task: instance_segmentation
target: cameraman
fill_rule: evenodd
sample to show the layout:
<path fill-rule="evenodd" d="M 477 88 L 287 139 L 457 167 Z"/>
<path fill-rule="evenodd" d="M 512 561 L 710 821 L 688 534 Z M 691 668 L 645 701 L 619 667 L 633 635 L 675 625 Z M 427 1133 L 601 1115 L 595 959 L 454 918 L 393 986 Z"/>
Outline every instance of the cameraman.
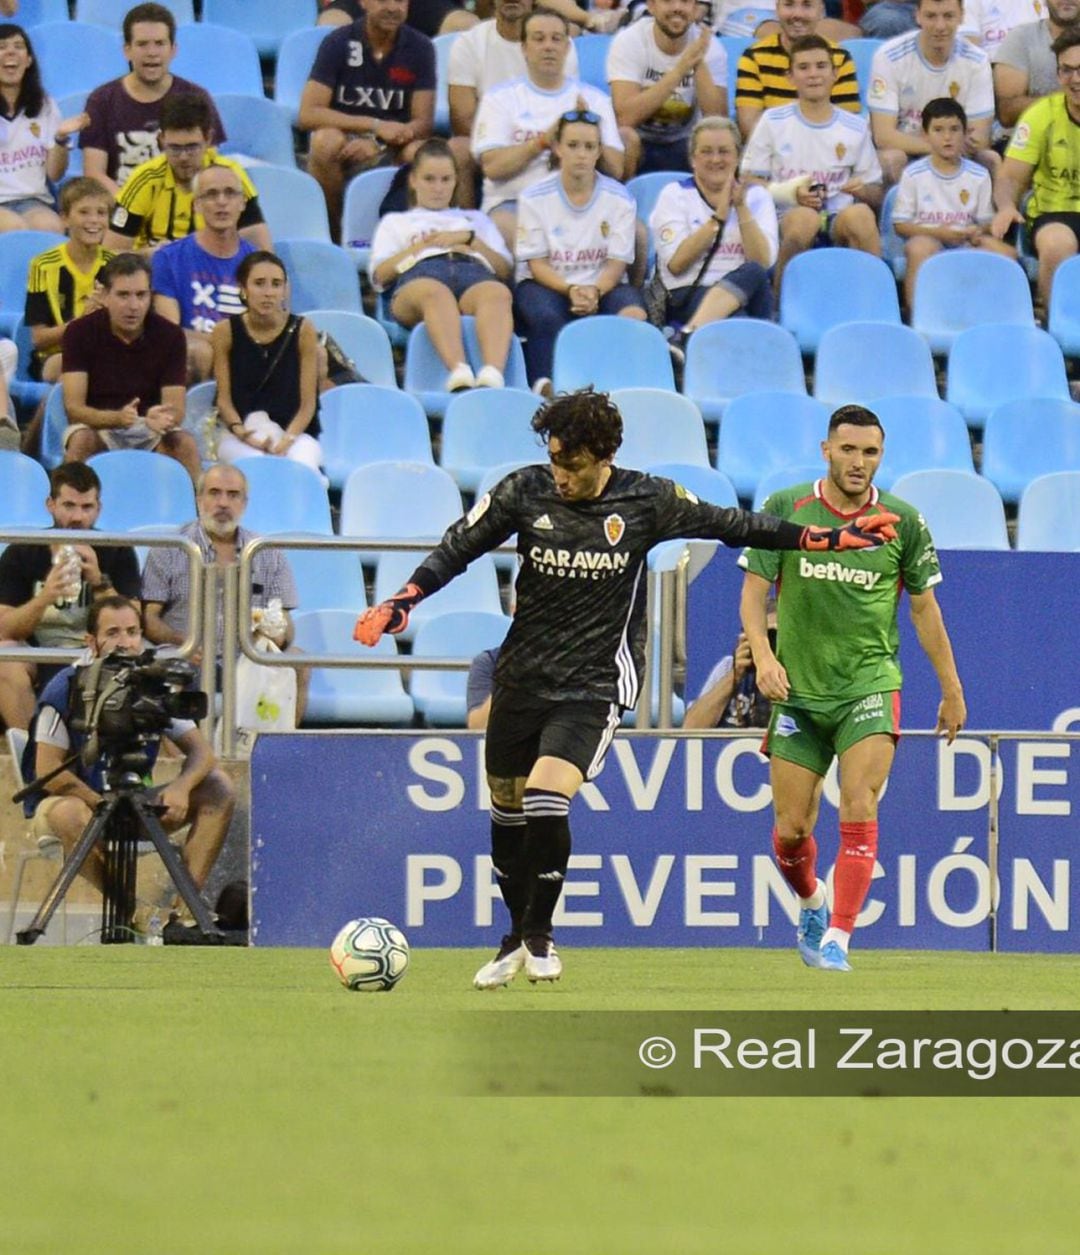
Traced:
<path fill-rule="evenodd" d="M 159 818 L 166 831 L 174 831 L 190 821 L 191 829 L 182 857 L 196 884 L 202 888 L 224 842 L 234 808 L 234 789 L 228 777 L 216 766 L 212 749 L 196 725 L 186 720 L 174 720 L 165 735 L 185 754 L 181 771 L 175 779 L 153 791 L 163 810 Z M 33 818 L 34 835 L 56 835 L 68 854 L 83 833 L 103 795 L 102 762 L 86 767 L 78 760 L 24 802 L 25 813 Z M 49 682 L 38 701 L 22 766 L 27 778 L 46 775 L 84 744 L 87 736 L 69 727 L 76 674 L 80 666 L 66 667 Z M 134 601 L 112 594 L 91 605 L 87 626 L 88 664 L 91 660 L 115 653 L 136 657 L 143 651 L 140 614 Z M 102 850 L 96 846 L 80 871 L 100 891 L 104 890 L 104 864 Z M 158 749 L 153 739 L 146 747 L 149 762 L 147 784 Z M 176 906 L 182 924 L 192 923 L 183 904 Z"/>

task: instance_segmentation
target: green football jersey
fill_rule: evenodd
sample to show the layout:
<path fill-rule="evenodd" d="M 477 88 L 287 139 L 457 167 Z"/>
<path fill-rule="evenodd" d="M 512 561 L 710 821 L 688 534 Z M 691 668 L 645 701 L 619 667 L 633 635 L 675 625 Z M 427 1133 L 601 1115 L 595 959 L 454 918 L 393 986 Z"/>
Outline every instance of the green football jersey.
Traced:
<path fill-rule="evenodd" d="M 925 521 L 913 506 L 875 488 L 873 501 L 858 514 L 873 512 L 875 505 L 900 516 L 897 540 L 874 549 L 839 552 L 822 552 L 745 550 L 738 561 L 746 570 L 777 584 L 777 656 L 787 672 L 791 691 L 789 702 L 811 709 L 822 709 L 856 700 L 873 692 L 893 692 L 901 687 L 897 610 L 901 590 L 919 594 L 942 580 L 937 554 Z M 803 525 L 839 526 L 854 516 L 840 516 L 821 499 L 814 483 L 805 483 L 771 495 L 762 509 Z"/>

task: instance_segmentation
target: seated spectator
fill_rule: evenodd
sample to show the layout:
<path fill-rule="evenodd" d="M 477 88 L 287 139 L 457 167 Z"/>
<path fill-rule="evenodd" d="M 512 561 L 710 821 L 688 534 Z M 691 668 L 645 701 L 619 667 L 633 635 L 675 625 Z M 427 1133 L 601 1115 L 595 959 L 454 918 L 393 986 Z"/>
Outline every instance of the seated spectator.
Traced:
<path fill-rule="evenodd" d="M 308 169 L 324 189 L 332 229 L 336 231 L 340 223 L 344 186 L 356 173 L 379 166 L 401 165 L 410 161 L 417 146 L 433 132 L 436 77 L 435 51 L 430 39 L 405 25 L 406 0 L 360 0 L 364 15 L 330 34 L 320 46 L 300 101 L 298 127 L 311 133 Z"/>
<path fill-rule="evenodd" d="M 776 271 L 776 288 L 779 293 L 784 269 L 792 257 L 810 248 L 831 243 L 881 256 L 881 244 L 875 213 L 882 200 L 882 175 L 865 118 L 839 110 L 829 99 L 835 73 L 829 43 L 819 35 L 808 35 L 792 43 L 790 76 L 797 90 L 796 103 L 766 111 L 747 144 L 741 167 L 743 174 L 766 184 L 780 211 L 780 248 Z"/>
<path fill-rule="evenodd" d="M 569 110 L 587 110 L 600 119 L 602 146 L 599 168 L 614 179 L 624 177 L 624 146 L 609 97 L 594 87 L 566 76 L 565 67 L 570 47 L 568 25 L 563 17 L 543 9 L 528 14 L 521 27 L 527 75 L 484 94 L 479 104 L 472 137 L 472 152 L 479 160 L 484 176 L 482 210 L 492 217 L 510 248 L 514 247 L 518 196 L 526 189 L 545 179 L 551 168 L 548 154 L 564 114 Z"/>
<path fill-rule="evenodd" d="M 29 373 L 35 378 L 54 384 L 60 377 L 62 362 L 60 347 L 65 327 L 74 319 L 101 307 L 99 284 L 100 273 L 113 254 L 103 247 L 112 201 L 111 195 L 96 179 L 80 177 L 63 184 L 60 196 L 60 217 L 68 237 L 66 242 L 35 256 L 30 263 L 24 319 L 35 350 Z"/>
<path fill-rule="evenodd" d="M 964 153 L 995 171 L 999 158 L 989 147 L 994 108 L 992 76 L 987 54 L 957 34 L 963 12 L 961 0 L 917 0 L 916 10 L 919 32 L 890 39 L 874 53 L 868 101 L 873 138 L 887 185 L 897 182 L 908 160 L 929 154 L 930 147 L 922 128 L 922 109 L 932 100 L 948 95 L 963 104 L 969 125 Z"/>
<path fill-rule="evenodd" d="M 964 0 L 960 33 L 992 56 L 994 49 L 1000 45 L 1010 31 L 1020 25 L 1038 21 L 1044 12 L 1042 0 L 980 0 Z"/>
<path fill-rule="evenodd" d="M 162 101 L 179 94 L 194 94 L 203 99 L 211 116 L 210 142 L 220 144 L 227 138 L 222 121 L 209 95 L 199 86 L 169 71 L 177 51 L 175 18 L 167 6 L 155 3 L 142 3 L 129 10 L 123 21 L 123 54 L 130 66 L 129 72 L 92 90 L 85 103 L 89 121 L 80 138 L 85 174 L 100 180 L 115 197 L 134 170 L 160 154 L 158 141 Z"/>
<path fill-rule="evenodd" d="M 452 154 L 445 140 L 429 139 L 418 150 L 409 173 L 410 211 L 383 215 L 372 242 L 370 272 L 373 287 L 387 295 L 392 316 L 408 328 L 424 322 L 433 347 L 449 371 L 446 386 L 449 391 L 472 387 L 503 387 L 504 370 L 513 329 L 512 301 L 508 285 L 514 263 L 497 228 L 488 216 L 478 211 L 452 208 L 457 176 Z M 483 364 L 476 376 L 466 360 L 460 314 L 474 315 Z"/>
<path fill-rule="evenodd" d="M 236 272 L 243 312 L 217 322 L 211 336 L 219 420 L 224 428 L 218 447 L 218 457 L 227 462 L 249 457 L 278 456 L 303 463 L 318 473 L 323 456 L 318 442 L 318 338 L 312 322 L 289 313 L 287 276 L 283 262 L 271 252 L 259 251 L 246 255 Z"/>
<path fill-rule="evenodd" d="M 182 330 L 151 310 L 150 261 L 132 252 L 112 257 L 101 272 L 100 308 L 67 324 L 61 341 L 63 402 L 69 423 L 64 439 L 67 458 L 79 462 L 105 449 L 146 448 L 176 458 L 196 480 L 202 466 L 194 437 L 181 429 L 186 407 L 186 347 Z"/>
<path fill-rule="evenodd" d="M 558 168 L 556 174 L 524 191 L 518 204 L 516 313 L 527 339 L 525 349 L 529 378 L 534 390 L 549 396 L 555 341 L 560 329 L 573 318 L 603 313 L 644 320 L 646 315 L 640 290 L 626 282 L 626 270 L 634 255 L 636 212 L 634 199 L 619 183 L 596 172 L 602 153 L 602 125 L 599 115 L 579 108 L 563 114 L 553 128 L 552 149 Z"/>
<path fill-rule="evenodd" d="M 0 556 L 0 638 L 5 645 L 22 644 L 55 649 L 84 647 L 89 610 L 94 603 L 117 592 L 138 599 L 140 591 L 139 568 L 133 548 L 74 546 L 80 570 L 73 575 L 57 557 L 60 546 L 16 543 L 8 545 Z M 83 464 L 67 462 L 51 470 L 49 494 L 45 503 L 54 527 L 65 530 L 93 529 L 101 512 L 100 482 L 95 470 Z M 0 661 L 0 719 L 10 728 L 29 728 L 36 695 L 62 668 L 62 664 Z"/>
<path fill-rule="evenodd" d="M 978 247 L 1016 259 L 1016 250 L 991 235 L 989 229 L 993 216 L 991 177 L 984 167 L 963 157 L 968 122 L 962 106 L 950 97 L 931 101 L 923 111 L 923 125 L 931 150 L 929 157 L 908 164 L 900 180 L 893 212 L 895 233 L 905 240 L 906 268 L 903 287 L 908 310 L 912 310 L 917 274 L 924 260 L 945 248 Z"/>
<path fill-rule="evenodd" d="M 163 154 L 140 165 L 125 182 L 112 215 L 105 246 L 116 251 L 134 250 L 149 252 L 170 241 L 182 239 L 204 225 L 194 203 L 193 180 L 197 172 L 213 164 L 228 167 L 235 172 L 247 197 L 239 221 L 240 235 L 256 248 L 268 248 L 271 242 L 254 186 L 243 168 L 233 159 L 220 155 L 210 144 L 213 121 L 206 98 L 191 93 L 170 96 L 162 102 L 160 140 Z"/>
<path fill-rule="evenodd" d="M 153 306 L 156 312 L 184 329 L 187 346 L 187 377 L 189 385 L 209 378 L 213 368 L 211 333 L 220 320 L 241 312 L 237 267 L 255 249 L 239 235 L 238 224 L 245 205 L 245 193 L 239 177 L 232 167 L 213 164 L 199 171 L 193 179 L 194 202 L 204 222 L 194 233 L 164 246 L 155 252 L 152 263 Z"/>
<path fill-rule="evenodd" d="M 777 0 L 778 32 L 756 40 L 739 59 L 736 87 L 736 116 L 744 141 L 748 139 L 765 109 L 781 106 L 795 100 L 796 90 L 789 76 L 791 46 L 795 39 L 817 33 L 824 17 L 824 0 Z M 855 113 L 861 112 L 859 89 L 854 63 L 848 51 L 830 41 L 836 75 L 830 98 L 836 107 Z"/>
<path fill-rule="evenodd" d="M 1047 0 L 1047 17 L 1040 21 L 1028 21 L 1010 29 L 1003 40 L 991 50 L 992 71 L 997 117 L 1003 127 L 1013 128 L 1024 110 L 1038 99 L 1060 89 L 1052 42 L 1080 17 L 1080 0 Z"/>
<path fill-rule="evenodd" d="M 694 702 L 687 706 L 682 725 L 685 730 L 723 728 L 763 728 L 768 726 L 772 703 L 758 690 L 752 654 L 746 633 L 739 631 L 733 654 L 721 658 L 712 669 Z M 776 633 L 775 598 L 770 598 L 767 620 L 770 641 L 775 649 Z"/>
<path fill-rule="evenodd" d="M 39 65 L 28 36 L 18 24 L 0 23 L 0 102 L 3 124 L 0 134 L 0 232 L 28 229 L 59 232 L 63 229 L 47 182 L 61 180 L 67 168 L 72 137 L 89 121 L 85 113 L 62 121 L 55 101 L 44 93 Z"/>
<path fill-rule="evenodd" d="M 649 15 L 618 33 L 611 44 L 606 68 L 616 119 L 633 140 L 627 146 L 626 175 L 662 170 L 690 170 L 686 144 L 696 116 L 727 114 L 727 57 L 723 44 L 713 36 L 711 28 L 693 23 L 697 0 L 647 0 Z"/>
<path fill-rule="evenodd" d="M 917 29 L 914 0 L 866 0 L 866 9 L 859 18 L 859 27 L 864 37 L 884 40 L 893 38 Z"/>
<path fill-rule="evenodd" d="M 773 311 L 770 271 L 776 260 L 778 247 L 777 214 L 767 190 L 738 179 L 739 151 L 736 125 L 728 118 L 712 117 L 699 120 L 692 133 L 689 147 L 693 177 L 663 187 L 649 221 L 656 247 L 658 270 L 667 292 L 666 321 L 679 328 L 670 343 L 676 359 L 683 357 L 686 340 L 698 327 L 744 310 L 752 317 L 770 319 Z"/>
<path fill-rule="evenodd" d="M 477 24 L 477 16 L 453 0 L 409 0 L 405 25 L 432 39 L 439 35 L 468 30 Z M 320 0 L 319 6 L 321 11 L 317 20 L 318 26 L 336 26 L 347 25 L 363 16 L 362 0 Z"/>

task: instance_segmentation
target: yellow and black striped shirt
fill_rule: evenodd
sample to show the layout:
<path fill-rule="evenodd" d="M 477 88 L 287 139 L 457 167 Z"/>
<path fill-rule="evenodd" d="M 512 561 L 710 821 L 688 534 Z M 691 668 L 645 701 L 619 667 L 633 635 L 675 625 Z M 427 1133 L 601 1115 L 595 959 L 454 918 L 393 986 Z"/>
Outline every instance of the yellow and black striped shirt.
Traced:
<path fill-rule="evenodd" d="M 73 319 L 81 316 L 102 268 L 114 253 L 99 247 L 94 264 L 85 272 L 76 267 L 71 258 L 68 244 L 64 243 L 32 258 L 29 269 L 24 317 L 27 326 L 55 327 L 65 325 Z M 37 351 L 39 361 L 61 350 L 58 345 L 49 350 Z"/>
<path fill-rule="evenodd" d="M 759 107 L 763 109 L 780 106 L 796 100 L 797 93 L 788 76 L 790 56 L 782 44 L 780 33 L 775 34 L 753 43 L 738 60 L 735 102 L 736 109 L 741 106 Z M 833 49 L 833 59 L 837 76 L 829 98 L 836 107 L 858 113 L 861 107 L 854 61 L 847 50 L 829 41 Z"/>

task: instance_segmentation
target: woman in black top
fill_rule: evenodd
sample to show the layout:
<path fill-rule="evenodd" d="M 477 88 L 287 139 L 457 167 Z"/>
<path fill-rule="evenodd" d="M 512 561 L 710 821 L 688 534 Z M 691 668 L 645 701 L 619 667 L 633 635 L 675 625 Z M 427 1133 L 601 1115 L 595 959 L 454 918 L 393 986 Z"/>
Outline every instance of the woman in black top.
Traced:
<path fill-rule="evenodd" d="M 218 323 L 212 334 L 218 415 L 222 428 L 218 448 L 219 459 L 230 462 L 253 456 L 281 456 L 304 463 L 318 473 L 322 457 L 318 442 L 317 389 L 317 334 L 312 323 L 288 312 L 288 279 L 282 260 L 268 251 L 255 251 L 243 259 L 236 273 L 246 311 Z"/>

